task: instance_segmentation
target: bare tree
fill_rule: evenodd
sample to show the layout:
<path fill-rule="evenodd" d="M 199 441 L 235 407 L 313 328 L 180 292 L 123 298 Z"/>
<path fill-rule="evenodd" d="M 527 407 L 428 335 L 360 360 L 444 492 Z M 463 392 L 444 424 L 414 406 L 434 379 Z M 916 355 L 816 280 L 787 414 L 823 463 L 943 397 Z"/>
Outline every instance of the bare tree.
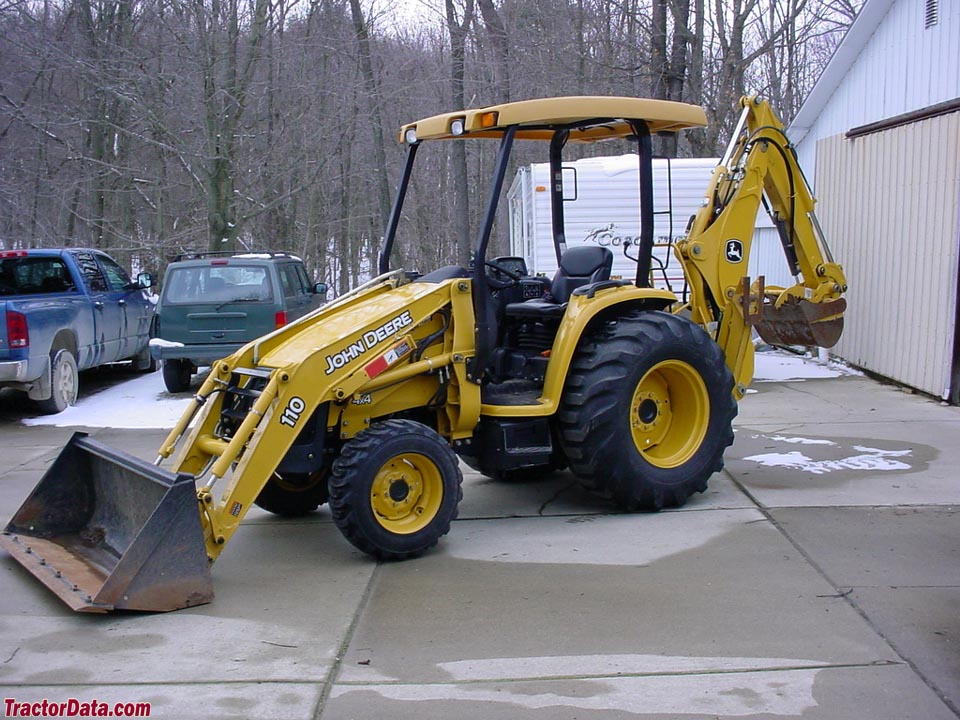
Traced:
<path fill-rule="evenodd" d="M 470 215 L 468 190 L 469 186 L 466 152 L 463 142 L 454 142 L 450 152 L 453 207 L 453 230 L 457 245 L 457 260 L 460 265 L 467 266 L 470 260 Z M 446 21 L 450 39 L 450 75 L 452 106 L 458 109 L 465 107 L 464 79 L 465 75 L 465 47 L 467 33 L 473 18 L 473 0 L 467 0 L 461 16 L 457 19 L 457 11 L 453 0 L 445 0 Z"/>

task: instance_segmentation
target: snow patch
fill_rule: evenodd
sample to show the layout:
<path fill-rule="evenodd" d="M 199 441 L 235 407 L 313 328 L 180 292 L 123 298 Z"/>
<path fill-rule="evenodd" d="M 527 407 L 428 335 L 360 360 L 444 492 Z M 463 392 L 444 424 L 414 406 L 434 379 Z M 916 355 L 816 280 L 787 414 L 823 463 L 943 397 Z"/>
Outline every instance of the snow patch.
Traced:
<path fill-rule="evenodd" d="M 822 363 L 816 360 L 800 356 L 780 350 L 772 351 L 756 352 L 755 357 L 754 382 L 768 382 L 801 381 L 809 379 L 819 379 L 832 378 L 850 375 L 860 375 L 857 371 L 837 362 Z"/>
<path fill-rule="evenodd" d="M 76 405 L 69 407 L 59 414 L 22 419 L 25 426 L 46 425 L 61 427 L 100 427 L 145 429 L 152 428 L 173 428 L 193 399 L 188 397 L 170 395 L 164 387 L 161 373 L 154 372 L 118 384 L 91 395 L 84 395 L 81 385 L 81 395 Z"/>
<path fill-rule="evenodd" d="M 767 467 L 784 467 L 818 475 L 840 470 L 886 471 L 909 470 L 910 466 L 893 458 L 910 457 L 911 450 L 886 450 L 857 446 L 853 447 L 862 454 L 835 460 L 815 460 L 797 451 L 785 453 L 769 453 L 750 456 L 743 458 Z"/>

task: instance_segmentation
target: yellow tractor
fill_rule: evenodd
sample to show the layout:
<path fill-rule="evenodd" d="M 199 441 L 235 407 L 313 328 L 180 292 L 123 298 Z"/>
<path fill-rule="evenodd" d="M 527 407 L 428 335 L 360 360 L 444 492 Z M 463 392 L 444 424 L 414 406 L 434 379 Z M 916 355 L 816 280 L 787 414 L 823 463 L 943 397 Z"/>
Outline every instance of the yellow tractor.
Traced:
<path fill-rule="evenodd" d="M 355 547 L 381 560 L 403 559 L 424 553 L 449 531 L 462 495 L 459 460 L 493 478 L 531 477 L 566 467 L 587 486 L 610 495 L 624 510 L 674 508 L 704 489 L 733 439 L 732 421 L 753 371 L 752 328 L 771 343 L 832 346 L 843 327 L 845 276 L 831 258 L 813 214 L 814 201 L 779 121 L 765 101 L 744 97 L 738 128 L 684 237 L 672 249 L 686 276 L 681 295 L 656 284 L 651 136 L 706 125 L 703 109 L 681 103 L 621 97 L 576 97 L 530 100 L 433 116 L 400 128 L 407 156 L 375 278 L 310 314 L 217 361 L 152 465 L 77 434 L 4 530 L 0 545 L 77 611 L 105 612 L 112 609 L 169 610 L 211 601 L 213 594 L 209 570 L 253 504 L 282 515 L 302 515 L 328 501 L 337 527 Z M 391 268 L 390 261 L 419 149 L 436 141 L 461 142 L 475 137 L 499 143 L 471 267 L 447 266 L 422 274 Z M 565 237 L 562 167 L 565 147 L 620 139 L 631 144 L 639 165 L 640 231 L 635 278 L 612 278 L 610 249 Z M 487 258 L 495 217 L 514 145 L 527 141 L 550 156 L 553 229 L 559 269 L 551 279 L 530 276 L 521 257 Z M 774 289 L 746 277 L 755 217 L 764 203 L 778 228 L 795 285 Z"/>

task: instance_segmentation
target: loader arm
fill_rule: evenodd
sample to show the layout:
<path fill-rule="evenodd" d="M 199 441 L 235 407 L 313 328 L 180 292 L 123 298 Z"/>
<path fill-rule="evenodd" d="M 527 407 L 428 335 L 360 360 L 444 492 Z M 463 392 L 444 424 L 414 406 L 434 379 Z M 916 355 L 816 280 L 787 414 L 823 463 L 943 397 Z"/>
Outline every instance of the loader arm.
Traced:
<path fill-rule="evenodd" d="M 745 96 L 740 102 L 742 113 L 730 145 L 714 172 L 703 205 L 693 219 L 687 237 L 677 243 L 676 252 L 690 288 L 688 307 L 694 321 L 708 329 L 721 347 L 735 379 L 734 395 L 742 397 L 753 375 L 753 349 L 751 328 L 756 328 L 761 337 L 772 344 L 833 346 L 839 339 L 846 302 L 841 296 L 848 289 L 842 267 L 834 262 L 814 213 L 815 201 L 780 121 L 766 100 Z M 788 288 L 766 287 L 762 276 L 752 283 L 747 272 L 756 217 L 763 204 L 777 228 L 794 283 Z"/>

